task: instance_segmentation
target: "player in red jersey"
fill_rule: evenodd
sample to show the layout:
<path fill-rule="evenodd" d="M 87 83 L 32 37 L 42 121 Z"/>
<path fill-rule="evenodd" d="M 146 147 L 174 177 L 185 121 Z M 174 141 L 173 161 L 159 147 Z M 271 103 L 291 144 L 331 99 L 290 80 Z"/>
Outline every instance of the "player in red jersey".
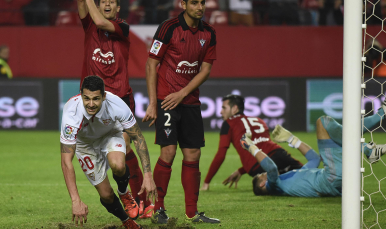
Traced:
<path fill-rule="evenodd" d="M 217 172 L 224 160 L 231 142 L 233 144 L 240 157 L 243 166 L 237 170 L 230 176 L 222 182 L 225 185 L 229 184 L 230 188 L 234 182 L 236 189 L 237 187 L 237 183 L 243 174 L 248 173 L 252 178 L 257 174 L 265 172 L 255 158 L 246 150 L 241 147 L 239 139 L 247 132 L 251 133 L 254 144 L 259 148 L 264 150 L 267 154 L 276 164 L 280 173 L 283 173 L 295 169 L 300 169 L 303 165 L 289 154 L 282 148 L 271 140 L 268 127 L 262 119 L 255 117 L 248 117 L 243 114 L 244 108 L 244 99 L 241 95 L 230 95 L 223 97 L 222 102 L 223 100 L 221 114 L 224 121 L 221 128 L 220 137 L 219 149 L 212 162 L 201 190 L 208 190 L 210 181 Z"/>
<path fill-rule="evenodd" d="M 84 58 L 81 82 L 82 83 L 84 78 L 89 75 L 97 75 L 104 79 L 106 90 L 115 94 L 121 98 L 130 108 L 134 113 L 135 105 L 132 90 L 129 84 L 128 71 L 129 47 L 130 47 L 129 32 L 129 25 L 123 20 L 116 17 L 120 9 L 120 0 L 98 0 L 98 8 L 95 4 L 94 0 L 78 0 L 78 9 L 80 18 L 85 32 L 84 49 Z M 130 172 L 130 177 L 129 184 L 134 198 L 138 198 L 145 204 L 140 210 L 140 214 L 148 212 L 150 213 L 140 217 L 151 217 L 153 206 L 146 198 L 146 192 L 138 196 L 143 180 L 143 175 L 138 163 L 138 160 L 130 146 L 130 137 L 124 132 L 126 147 L 126 163 Z M 149 177 L 149 174 L 144 175 Z"/>
<path fill-rule="evenodd" d="M 181 180 L 185 193 L 186 221 L 193 222 L 220 223 L 218 219 L 208 218 L 202 213 L 198 213 L 197 208 L 201 174 L 199 168 L 199 161 L 201 153 L 200 148 L 204 146 L 204 137 L 203 122 L 201 114 L 198 88 L 209 76 L 213 62 L 216 58 L 216 32 L 209 24 L 201 20 L 205 11 L 205 0 L 185 0 L 181 2 L 184 11 L 177 17 L 163 22 L 157 29 L 146 66 L 146 75 L 149 98 L 149 104 L 143 122 L 151 120 L 150 126 L 156 123 L 156 142 L 161 148 L 161 153 L 154 170 L 154 178 L 158 193 L 158 200 L 155 204 L 154 213 L 151 219 L 154 223 L 165 224 L 169 219 L 165 212 L 164 199 L 166 195 L 171 173 L 171 167 L 175 157 L 178 143 L 183 155 Z M 158 63 L 160 65 L 157 72 Z"/>

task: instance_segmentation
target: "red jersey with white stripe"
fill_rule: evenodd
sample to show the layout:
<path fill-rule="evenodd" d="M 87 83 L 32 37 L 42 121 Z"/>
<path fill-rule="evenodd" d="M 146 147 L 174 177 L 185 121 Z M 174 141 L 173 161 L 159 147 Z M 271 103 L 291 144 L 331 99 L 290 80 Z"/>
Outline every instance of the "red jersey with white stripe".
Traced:
<path fill-rule="evenodd" d="M 236 149 L 240 157 L 244 171 L 248 173 L 257 162 L 254 156 L 248 151 L 242 148 L 240 141 L 243 134 L 250 132 L 252 135 L 251 139 L 256 146 L 268 155 L 274 150 L 282 147 L 270 140 L 269 129 L 266 124 L 262 119 L 255 117 L 249 117 L 242 114 L 237 114 L 224 121 L 220 133 L 220 139 L 218 151 L 210 167 L 209 171 L 205 180 L 206 183 L 209 183 L 212 178 L 216 173 L 223 162 L 225 158 L 228 149 L 231 142 Z"/>
<path fill-rule="evenodd" d="M 122 128 L 127 129 L 133 126 L 136 122 L 135 118 L 130 109 L 122 99 L 115 95 L 109 92 L 106 92 L 106 98 L 102 103 L 101 111 L 94 115 L 89 115 L 84 107 L 82 99 L 80 94 L 71 98 L 64 106 L 62 118 L 60 142 L 64 144 L 75 144 L 79 141 L 86 143 L 91 143 L 99 139 L 104 136 L 122 132 Z"/>
<path fill-rule="evenodd" d="M 129 25 L 123 20 L 118 18 L 110 21 L 115 26 L 115 32 L 111 33 L 97 28 L 89 14 L 85 18 L 81 19 L 84 31 L 85 31 L 83 68 L 82 70 L 81 85 L 85 76 L 96 75 L 104 79 L 106 91 L 109 91 L 115 94 L 121 98 L 132 94 L 132 90 L 129 84 L 128 71 L 129 49 L 130 45 L 129 36 Z"/>
<path fill-rule="evenodd" d="M 212 26 L 205 22 L 200 20 L 197 28 L 190 28 L 186 23 L 182 12 L 178 17 L 165 21 L 159 26 L 154 36 L 153 44 L 149 52 L 149 57 L 160 61 L 160 66 L 157 73 L 157 99 L 163 100 L 169 94 L 180 91 L 184 87 L 199 73 L 202 62 L 206 62 L 212 64 L 216 57 L 216 33 Z M 185 97 L 181 104 L 194 105 L 200 105 L 199 96 L 199 90 L 198 88 Z"/>

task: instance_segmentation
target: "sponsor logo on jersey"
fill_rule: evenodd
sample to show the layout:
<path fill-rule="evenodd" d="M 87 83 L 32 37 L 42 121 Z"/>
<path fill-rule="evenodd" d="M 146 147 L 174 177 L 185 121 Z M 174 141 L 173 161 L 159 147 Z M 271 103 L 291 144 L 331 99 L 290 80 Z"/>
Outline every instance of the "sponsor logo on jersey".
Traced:
<path fill-rule="evenodd" d="M 77 128 L 69 125 L 67 124 L 66 123 L 64 130 L 64 137 L 69 140 L 74 140 L 75 138 L 75 136 L 77 132 Z"/>
<path fill-rule="evenodd" d="M 160 50 L 163 43 L 157 40 L 154 40 L 153 44 L 150 50 L 150 53 L 152 53 L 156 55 L 158 55 L 159 50 Z"/>
<path fill-rule="evenodd" d="M 192 62 L 194 63 L 190 63 L 187 61 L 181 61 L 177 66 L 176 72 L 178 73 L 187 74 L 197 74 L 198 72 L 198 61 Z"/>
<path fill-rule="evenodd" d="M 116 144 L 115 148 L 116 147 L 122 147 L 122 144 Z"/>
<path fill-rule="evenodd" d="M 169 129 L 164 129 L 165 133 L 167 137 L 168 138 L 172 130 L 168 128 Z"/>
<path fill-rule="evenodd" d="M 201 47 L 203 47 L 206 41 L 207 40 L 199 39 L 199 41 L 201 45 Z"/>
<path fill-rule="evenodd" d="M 92 60 L 108 65 L 115 63 L 115 60 L 113 52 L 110 51 L 106 53 L 101 53 L 103 52 L 99 49 L 101 48 L 96 48 L 93 53 Z"/>
<path fill-rule="evenodd" d="M 255 145 L 261 142 L 266 142 L 270 140 L 269 138 L 261 137 L 257 138 L 256 137 L 253 141 L 253 145 L 254 143 Z"/>
<path fill-rule="evenodd" d="M 92 173 L 88 174 L 88 175 L 91 180 L 95 181 L 95 175 L 93 171 Z"/>
<path fill-rule="evenodd" d="M 112 120 L 110 119 L 104 119 L 106 120 L 102 120 L 103 124 L 107 126 L 108 125 L 109 125 Z"/>

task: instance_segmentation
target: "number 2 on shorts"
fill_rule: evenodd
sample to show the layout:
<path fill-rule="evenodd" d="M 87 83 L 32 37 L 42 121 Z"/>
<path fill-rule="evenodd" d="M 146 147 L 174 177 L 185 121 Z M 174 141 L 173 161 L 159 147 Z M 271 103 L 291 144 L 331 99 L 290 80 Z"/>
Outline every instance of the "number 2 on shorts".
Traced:
<path fill-rule="evenodd" d="M 171 117 L 170 113 L 163 113 L 165 114 L 163 115 L 168 117 L 164 125 L 165 126 L 171 126 L 171 125 L 170 121 Z"/>

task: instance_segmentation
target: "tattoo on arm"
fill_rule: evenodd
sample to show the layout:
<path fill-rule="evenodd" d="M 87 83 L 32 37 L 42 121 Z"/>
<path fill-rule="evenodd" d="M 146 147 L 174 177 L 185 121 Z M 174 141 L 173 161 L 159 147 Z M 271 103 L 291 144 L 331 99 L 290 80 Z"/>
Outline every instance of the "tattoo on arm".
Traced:
<path fill-rule="evenodd" d="M 148 150 L 145 139 L 138 125 L 138 123 L 137 123 L 129 129 L 125 129 L 125 131 L 133 141 L 136 148 L 137 153 L 140 158 L 142 164 L 143 172 L 145 173 L 151 171 L 150 158 Z"/>
<path fill-rule="evenodd" d="M 61 143 L 61 153 L 75 153 L 76 146 L 75 144 L 71 145 L 68 145 Z"/>

